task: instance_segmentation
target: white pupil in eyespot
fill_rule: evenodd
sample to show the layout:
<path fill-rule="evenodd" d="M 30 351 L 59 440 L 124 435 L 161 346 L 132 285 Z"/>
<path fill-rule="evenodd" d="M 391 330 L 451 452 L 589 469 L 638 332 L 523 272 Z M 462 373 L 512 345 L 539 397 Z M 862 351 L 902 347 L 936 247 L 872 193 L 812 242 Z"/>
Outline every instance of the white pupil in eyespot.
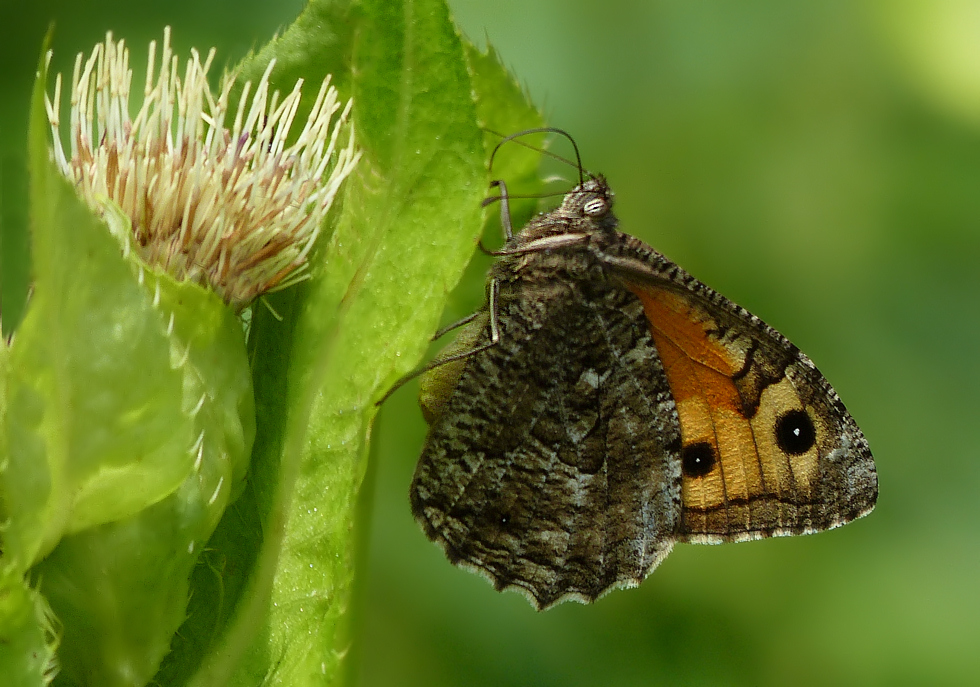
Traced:
<path fill-rule="evenodd" d="M 594 216 L 603 214 L 606 210 L 606 204 L 604 200 L 600 198 L 595 198 L 588 201 L 583 205 L 583 210 L 586 215 Z"/>

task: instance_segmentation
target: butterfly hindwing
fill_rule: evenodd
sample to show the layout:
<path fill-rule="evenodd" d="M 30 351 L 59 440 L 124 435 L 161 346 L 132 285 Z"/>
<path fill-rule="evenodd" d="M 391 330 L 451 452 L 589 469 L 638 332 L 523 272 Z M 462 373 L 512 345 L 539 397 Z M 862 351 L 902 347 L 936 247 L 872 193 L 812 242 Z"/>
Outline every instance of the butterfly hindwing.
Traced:
<path fill-rule="evenodd" d="M 500 343 L 472 357 L 442 413 L 433 423 L 412 484 L 412 508 L 429 536 L 442 545 L 451 561 L 486 573 L 498 588 L 517 586 L 543 608 L 569 596 L 590 601 L 611 588 L 638 584 L 672 547 L 680 516 L 679 430 L 673 403 L 649 330 L 636 324 L 644 319 L 641 303 L 626 290 L 557 280 L 547 295 L 541 290 L 529 301 L 519 283 L 503 280 L 499 297 Z M 481 341 L 490 337 L 489 323 Z"/>

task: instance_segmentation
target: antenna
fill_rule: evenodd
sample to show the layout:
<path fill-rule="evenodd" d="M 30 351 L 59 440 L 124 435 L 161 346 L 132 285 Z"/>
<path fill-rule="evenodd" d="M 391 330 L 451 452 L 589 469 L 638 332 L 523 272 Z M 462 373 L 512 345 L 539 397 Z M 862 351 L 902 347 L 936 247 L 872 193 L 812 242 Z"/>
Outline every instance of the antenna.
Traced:
<path fill-rule="evenodd" d="M 563 136 L 570 142 L 575 152 L 576 161 L 575 165 L 578 171 L 580 180 L 579 186 L 584 183 L 584 172 L 578 147 L 573 137 L 567 132 L 561 129 L 553 127 L 542 127 L 524 130 L 505 137 L 496 145 L 490 157 L 489 166 L 490 170 L 492 170 L 494 158 L 501 147 L 506 143 L 517 139 L 524 136 L 536 133 L 551 133 Z M 572 164 L 571 162 L 562 157 L 547 151 L 539 151 L 568 164 Z M 529 146 L 519 141 L 516 141 L 520 144 L 533 149 L 533 146 Z"/>

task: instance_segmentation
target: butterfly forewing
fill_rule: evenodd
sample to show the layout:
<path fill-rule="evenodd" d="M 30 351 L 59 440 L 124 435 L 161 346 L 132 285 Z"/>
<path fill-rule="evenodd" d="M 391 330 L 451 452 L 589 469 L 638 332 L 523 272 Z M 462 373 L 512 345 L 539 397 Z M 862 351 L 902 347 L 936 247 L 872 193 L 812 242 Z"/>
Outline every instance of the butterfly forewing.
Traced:
<path fill-rule="evenodd" d="M 837 526 L 871 511 L 877 497 L 877 477 L 867 442 L 833 389 L 806 356 L 774 329 L 695 279 L 635 237 L 621 235 L 618 241 L 598 252 L 598 256 L 642 302 L 677 405 L 684 445 L 682 450 L 684 515 L 679 539 L 710 542 L 814 532 Z"/>

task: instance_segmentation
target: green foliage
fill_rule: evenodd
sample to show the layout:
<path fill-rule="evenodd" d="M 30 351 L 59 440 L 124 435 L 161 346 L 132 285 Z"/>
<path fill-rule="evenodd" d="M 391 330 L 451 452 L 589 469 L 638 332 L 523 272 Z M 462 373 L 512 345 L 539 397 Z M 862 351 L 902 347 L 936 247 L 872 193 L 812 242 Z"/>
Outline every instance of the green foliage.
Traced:
<path fill-rule="evenodd" d="M 212 294 L 149 269 L 93 216 L 48 159 L 43 73 L 36 84 L 31 111 L 30 198 L 35 293 L 10 349 L 1 351 L 0 503 L 7 525 L 3 532 L 0 675 L 33 675 L 23 684 L 42 684 L 54 643 L 42 611 L 49 603 L 58 621 L 60 684 L 315 684 L 339 675 L 348 646 L 355 507 L 378 398 L 419 360 L 481 231 L 488 137 L 479 127 L 513 129 L 537 125 L 541 120 L 493 55 L 482 55 L 462 42 L 441 0 L 405 3 L 375 1 L 356 5 L 314 1 L 288 30 L 241 65 L 244 76 L 256 76 L 275 57 L 272 85 L 284 92 L 299 78 L 316 85 L 330 72 L 341 93 L 355 97 L 353 124 L 362 158 L 344 190 L 311 263 L 313 278 L 254 306 L 247 341 L 240 321 Z M 532 153 L 512 157 L 507 172 L 528 179 L 538 163 Z"/>
<path fill-rule="evenodd" d="M 16 687 L 43 684 L 51 676 L 57 642 L 55 636 L 50 610 L 45 600 L 37 591 L 30 588 L 20 573 L 11 567 L 5 567 L 0 573 L 0 662 L 5 686 Z"/>

